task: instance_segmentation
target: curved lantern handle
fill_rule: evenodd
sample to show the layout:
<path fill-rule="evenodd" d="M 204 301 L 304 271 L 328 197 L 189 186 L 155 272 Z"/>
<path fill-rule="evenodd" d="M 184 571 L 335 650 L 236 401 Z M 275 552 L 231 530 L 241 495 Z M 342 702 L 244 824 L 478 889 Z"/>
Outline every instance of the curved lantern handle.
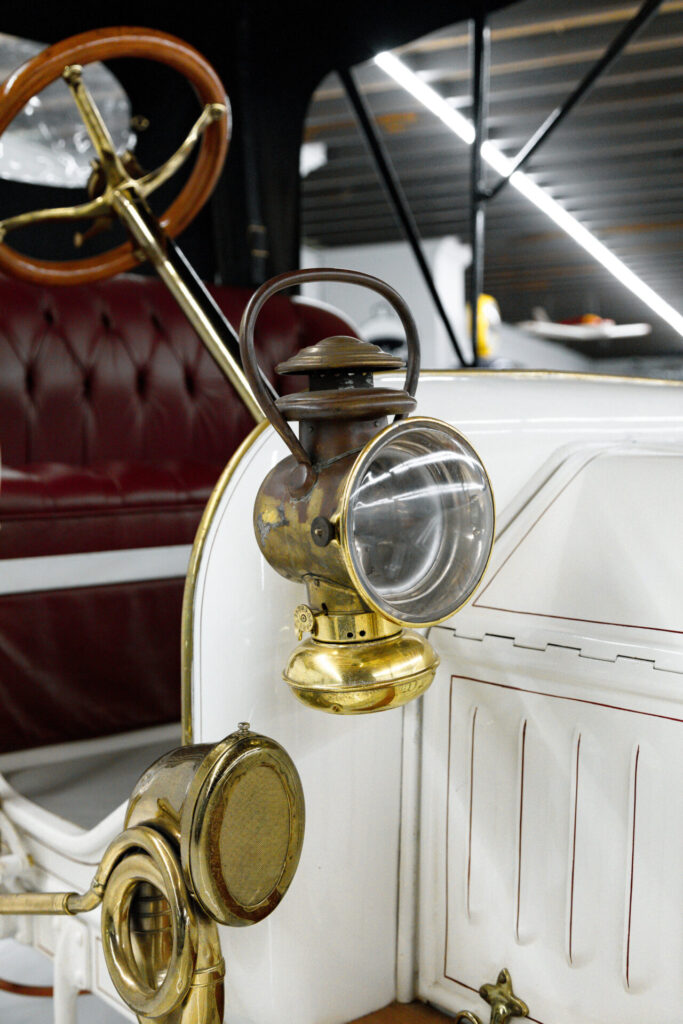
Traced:
<path fill-rule="evenodd" d="M 275 294 L 290 287 L 315 281 L 320 282 L 331 281 L 362 286 L 378 293 L 390 303 L 398 314 L 404 328 L 408 350 L 404 389 L 413 398 L 417 386 L 420 368 L 420 349 L 418 331 L 413 317 L 406 303 L 396 290 L 382 280 L 366 274 L 344 269 L 313 268 L 279 275 L 264 284 L 254 293 L 244 312 L 240 327 L 240 348 L 244 372 L 267 418 L 280 435 L 298 462 L 312 468 L 309 456 L 271 397 L 263 382 L 258 366 L 254 344 L 254 332 L 256 320 L 263 306 Z M 406 414 L 400 413 L 394 418 L 401 419 Z"/>

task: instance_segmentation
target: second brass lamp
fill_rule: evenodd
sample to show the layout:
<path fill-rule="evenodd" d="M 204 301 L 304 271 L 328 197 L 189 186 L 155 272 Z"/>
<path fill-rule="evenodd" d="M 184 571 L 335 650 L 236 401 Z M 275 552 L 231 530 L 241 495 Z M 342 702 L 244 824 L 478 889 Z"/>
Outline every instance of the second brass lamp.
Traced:
<path fill-rule="evenodd" d="M 265 558 L 283 577 L 306 584 L 308 601 L 295 609 L 295 629 L 311 635 L 292 652 L 283 674 L 294 694 L 305 704 L 337 714 L 372 712 L 400 706 L 428 689 L 438 665 L 438 656 L 425 636 L 406 627 L 427 627 L 445 620 L 469 599 L 484 573 L 493 543 L 494 501 L 486 470 L 470 443 L 451 424 L 427 417 L 404 418 L 414 410 L 419 368 L 419 344 L 414 320 L 401 297 L 387 284 L 367 275 L 341 270 L 310 270 L 276 277 L 256 292 L 244 313 L 240 334 L 244 370 L 269 419 L 291 451 L 264 479 L 253 508 L 256 539 Z M 282 397 L 274 404 L 263 385 L 254 352 L 254 325 L 261 308 L 276 291 L 313 280 L 331 280 L 362 285 L 378 292 L 394 306 L 403 324 L 409 348 L 404 389 L 373 387 L 373 373 L 401 369 L 404 361 L 369 343 L 347 337 L 332 337 L 303 350 L 276 368 L 280 374 L 306 374 L 310 389 Z M 287 420 L 300 421 L 298 439 Z"/>

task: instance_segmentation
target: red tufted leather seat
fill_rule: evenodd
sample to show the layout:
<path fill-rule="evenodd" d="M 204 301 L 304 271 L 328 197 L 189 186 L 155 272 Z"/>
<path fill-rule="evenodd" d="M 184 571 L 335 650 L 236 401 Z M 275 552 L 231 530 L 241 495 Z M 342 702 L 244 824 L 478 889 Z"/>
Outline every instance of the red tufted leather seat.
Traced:
<path fill-rule="evenodd" d="M 254 423 L 164 287 L 156 280 L 126 277 L 85 288 L 38 289 L 0 277 L 0 443 L 2 454 L 0 513 L 0 752 L 101 735 L 177 720 L 179 716 L 179 631 L 183 581 L 179 572 L 168 578 L 134 579 L 141 549 L 174 549 L 191 543 L 205 502 L 225 463 Z M 273 367 L 302 347 L 333 333 L 349 333 L 349 325 L 332 313 L 306 303 L 275 296 L 259 316 L 256 341 L 264 368 L 274 381 Z M 118 552 L 118 574 L 127 558 L 132 577 L 103 584 L 93 559 L 72 557 L 97 552 Z M 213 293 L 231 322 L 237 325 L 250 293 L 242 289 L 216 288 Z M 62 582 L 51 583 L 53 567 Z"/>

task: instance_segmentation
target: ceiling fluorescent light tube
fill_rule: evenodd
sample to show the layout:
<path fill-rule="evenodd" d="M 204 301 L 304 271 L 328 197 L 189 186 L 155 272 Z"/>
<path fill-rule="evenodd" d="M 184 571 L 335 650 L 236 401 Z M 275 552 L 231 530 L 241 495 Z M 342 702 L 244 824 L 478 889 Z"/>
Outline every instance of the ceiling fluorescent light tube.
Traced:
<path fill-rule="evenodd" d="M 594 235 L 523 171 L 515 171 L 510 178 L 510 184 L 529 201 L 552 220 L 619 281 L 683 337 L 683 316 L 635 274 Z M 474 126 L 397 57 L 387 51 L 375 56 L 375 63 L 435 115 L 467 145 L 472 145 L 475 137 Z M 481 147 L 482 159 L 500 175 L 506 176 L 512 168 L 512 161 L 488 140 Z"/>

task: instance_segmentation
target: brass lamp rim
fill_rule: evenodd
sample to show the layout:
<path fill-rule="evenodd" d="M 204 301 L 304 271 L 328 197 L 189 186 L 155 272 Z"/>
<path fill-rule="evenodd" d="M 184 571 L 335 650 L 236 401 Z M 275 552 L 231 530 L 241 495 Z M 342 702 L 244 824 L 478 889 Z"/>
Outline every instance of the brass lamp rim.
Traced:
<path fill-rule="evenodd" d="M 360 451 L 346 478 L 339 506 L 338 521 L 339 544 L 345 567 L 354 586 L 363 600 L 373 611 L 400 626 L 415 629 L 427 628 L 446 621 L 467 605 L 476 592 L 490 561 L 495 533 L 495 498 L 490 479 L 482 460 L 477 456 L 491 495 L 494 529 L 486 561 L 479 580 L 468 596 L 444 615 L 433 619 L 417 621 L 400 618 L 378 603 L 367 590 L 357 572 L 350 551 L 348 524 L 349 503 L 358 477 L 373 450 L 382 446 L 388 434 L 394 433 L 399 434 L 418 427 L 427 427 L 451 433 L 459 440 L 464 441 L 477 455 L 476 450 L 465 434 L 447 422 L 433 417 L 423 416 L 414 416 L 390 424 L 377 433 Z"/>

